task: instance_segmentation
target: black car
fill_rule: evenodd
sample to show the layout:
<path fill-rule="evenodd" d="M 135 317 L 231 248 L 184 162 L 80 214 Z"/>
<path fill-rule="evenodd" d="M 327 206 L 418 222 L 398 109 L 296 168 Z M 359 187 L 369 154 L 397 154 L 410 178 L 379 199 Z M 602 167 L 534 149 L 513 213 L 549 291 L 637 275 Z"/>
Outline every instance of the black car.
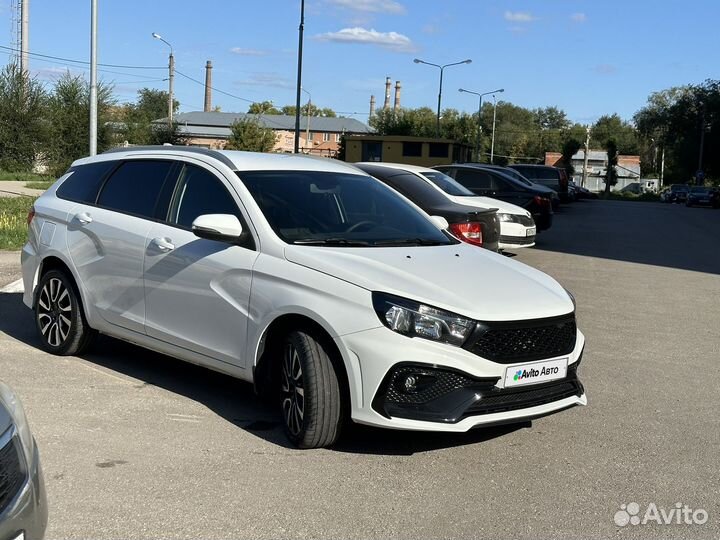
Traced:
<path fill-rule="evenodd" d="M 428 214 L 440 216 L 447 220 L 450 232 L 460 239 L 468 243 L 480 246 L 493 251 L 498 251 L 500 227 L 496 209 L 468 211 L 468 206 L 452 202 L 439 191 L 421 179 L 412 174 L 402 170 L 383 166 L 382 164 L 370 164 L 363 163 L 354 165 L 391 187 L 406 197 Z"/>
<path fill-rule="evenodd" d="M 546 230 L 551 227 L 553 219 L 553 212 L 552 203 L 546 190 L 540 189 L 517 180 L 497 170 L 488 169 L 472 164 L 453 164 L 433 167 L 452 177 L 458 182 L 477 195 L 491 197 L 517 205 L 529 211 L 532 215 L 538 230 Z"/>
<path fill-rule="evenodd" d="M 557 192 L 562 202 L 570 202 L 570 195 L 568 187 L 569 178 L 565 169 L 544 165 L 518 164 L 513 164 L 508 166 L 519 172 L 526 178 L 532 182 L 544 185 Z"/>
<path fill-rule="evenodd" d="M 557 211 L 560 204 L 560 199 L 558 193 L 554 190 L 542 184 L 532 182 L 526 178 L 518 171 L 509 167 L 505 167 L 496 165 L 477 163 L 467 163 L 467 165 L 471 165 L 487 169 L 495 170 L 511 177 L 521 182 L 547 194 L 546 196 L 552 201 L 553 211 Z"/>
<path fill-rule="evenodd" d="M 718 194 L 714 189 L 702 186 L 694 186 L 689 191 L 686 198 L 686 206 L 711 206 L 717 209 L 720 205 Z"/>
<path fill-rule="evenodd" d="M 671 203 L 677 203 L 686 202 L 688 194 L 690 190 L 690 186 L 683 184 L 674 184 L 670 186 L 669 190 L 665 192 L 664 201 Z"/>

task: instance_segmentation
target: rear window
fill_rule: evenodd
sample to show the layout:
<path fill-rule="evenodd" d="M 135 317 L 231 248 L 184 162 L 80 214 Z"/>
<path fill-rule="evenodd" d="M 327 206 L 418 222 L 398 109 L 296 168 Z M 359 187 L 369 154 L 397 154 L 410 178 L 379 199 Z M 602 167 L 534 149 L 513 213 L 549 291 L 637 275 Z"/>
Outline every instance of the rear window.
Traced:
<path fill-rule="evenodd" d="M 106 175 L 113 167 L 117 165 L 117 161 L 107 161 L 77 166 L 69 169 L 70 176 L 60 185 L 56 193 L 59 198 L 82 203 L 94 204 L 97 198 L 97 194 Z"/>
<path fill-rule="evenodd" d="M 518 171 L 526 178 L 532 180 L 559 180 L 560 176 L 560 171 L 557 169 L 549 167 L 534 167 L 512 166 L 512 168 Z"/>
<path fill-rule="evenodd" d="M 168 161 L 143 160 L 124 162 L 106 182 L 98 198 L 98 206 L 142 217 L 150 218 L 154 217 L 156 202 L 173 164 Z"/>

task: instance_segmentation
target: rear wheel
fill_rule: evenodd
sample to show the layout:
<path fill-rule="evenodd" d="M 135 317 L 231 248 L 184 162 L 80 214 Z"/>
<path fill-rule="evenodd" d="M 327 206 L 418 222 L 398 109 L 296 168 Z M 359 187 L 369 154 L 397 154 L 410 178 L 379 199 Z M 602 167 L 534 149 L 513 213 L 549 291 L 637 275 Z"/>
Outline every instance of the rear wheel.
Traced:
<path fill-rule="evenodd" d="M 59 270 L 50 270 L 42 276 L 37 287 L 35 306 L 35 320 L 43 348 L 50 353 L 58 355 L 72 355 L 79 354 L 86 349 L 97 333 L 88 326 L 85 318 L 76 288 L 72 280 L 63 272 Z"/>
<path fill-rule="evenodd" d="M 322 343 L 311 334 L 304 331 L 292 331 L 286 336 L 283 344 L 280 371 L 280 402 L 286 435 L 298 448 L 314 448 L 331 446 L 339 438 L 342 422 L 342 400 L 339 380 L 331 358 Z"/>

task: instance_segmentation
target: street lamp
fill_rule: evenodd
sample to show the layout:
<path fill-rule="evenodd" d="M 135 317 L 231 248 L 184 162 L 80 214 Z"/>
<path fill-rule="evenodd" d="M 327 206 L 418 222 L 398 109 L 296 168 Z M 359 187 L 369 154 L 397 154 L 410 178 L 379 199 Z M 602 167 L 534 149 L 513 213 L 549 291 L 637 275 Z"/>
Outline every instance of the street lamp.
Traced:
<path fill-rule="evenodd" d="M 443 73 L 445 68 L 448 67 L 463 64 L 470 64 L 473 60 L 467 59 L 462 61 L 441 65 L 432 63 L 416 58 L 412 61 L 417 64 L 423 64 L 438 68 L 440 70 L 438 99 L 437 112 L 437 117 L 436 136 L 440 138 L 440 125 L 441 103 L 442 93 Z"/>
<path fill-rule="evenodd" d="M 457 90 L 462 93 L 467 93 L 475 95 L 479 97 L 478 118 L 478 130 L 476 140 L 476 159 L 478 163 L 480 160 L 480 139 L 482 127 L 481 122 L 481 118 L 482 100 L 483 96 L 498 93 L 502 93 L 505 91 L 503 88 L 487 92 L 481 93 L 461 88 Z M 494 127 L 493 132 L 494 134 Z"/>
<path fill-rule="evenodd" d="M 171 129 L 173 122 L 174 97 L 173 99 L 174 75 L 175 68 L 174 65 L 174 57 L 172 45 L 158 34 L 153 32 L 152 37 L 161 41 L 167 45 L 170 49 L 169 60 L 169 83 L 168 116 L 168 123 Z"/>
<path fill-rule="evenodd" d="M 311 153 L 312 148 L 312 144 L 309 140 L 310 136 L 310 119 L 311 97 L 311 93 L 307 90 L 301 87 L 301 91 L 306 93 L 308 96 L 307 114 L 306 125 L 306 145 L 310 146 L 310 151 L 307 153 Z"/>

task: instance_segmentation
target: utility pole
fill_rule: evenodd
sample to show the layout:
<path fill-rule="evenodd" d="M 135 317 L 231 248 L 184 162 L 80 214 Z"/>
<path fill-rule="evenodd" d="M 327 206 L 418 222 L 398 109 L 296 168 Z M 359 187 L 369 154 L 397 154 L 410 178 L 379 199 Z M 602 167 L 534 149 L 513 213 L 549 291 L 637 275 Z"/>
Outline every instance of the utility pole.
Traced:
<path fill-rule="evenodd" d="M 301 0 L 301 8 L 299 30 L 298 60 L 297 71 L 296 105 L 295 125 L 294 136 L 295 134 L 294 147 L 294 153 L 299 153 L 300 123 L 301 92 L 302 80 L 302 52 L 303 44 L 304 22 L 304 9 L 305 1 Z"/>
<path fill-rule="evenodd" d="M 171 44 L 156 33 L 152 33 L 152 37 L 166 44 L 170 48 L 168 70 L 169 68 L 168 107 L 168 126 L 172 129 L 173 120 L 174 98 L 174 78 L 175 66 L 173 48 Z"/>
<path fill-rule="evenodd" d="M 20 17 L 21 21 L 20 52 L 20 63 L 21 73 L 29 72 L 29 0 L 20 0 L 21 4 L 21 15 Z"/>
<path fill-rule="evenodd" d="M 97 0 L 91 0 L 91 39 L 90 88 L 89 149 L 89 155 L 93 156 L 97 154 L 97 7 Z"/>
<path fill-rule="evenodd" d="M 493 93 L 493 103 L 494 101 L 493 116 L 492 134 L 491 143 L 491 148 L 490 163 L 494 165 L 494 146 L 495 138 L 496 118 L 497 106 L 496 97 Z"/>
<path fill-rule="evenodd" d="M 582 187 L 585 187 L 587 179 L 588 170 L 589 150 L 590 143 L 591 127 L 587 125 L 586 132 L 586 140 L 584 146 L 584 162 L 582 179 L 581 184 Z"/>

